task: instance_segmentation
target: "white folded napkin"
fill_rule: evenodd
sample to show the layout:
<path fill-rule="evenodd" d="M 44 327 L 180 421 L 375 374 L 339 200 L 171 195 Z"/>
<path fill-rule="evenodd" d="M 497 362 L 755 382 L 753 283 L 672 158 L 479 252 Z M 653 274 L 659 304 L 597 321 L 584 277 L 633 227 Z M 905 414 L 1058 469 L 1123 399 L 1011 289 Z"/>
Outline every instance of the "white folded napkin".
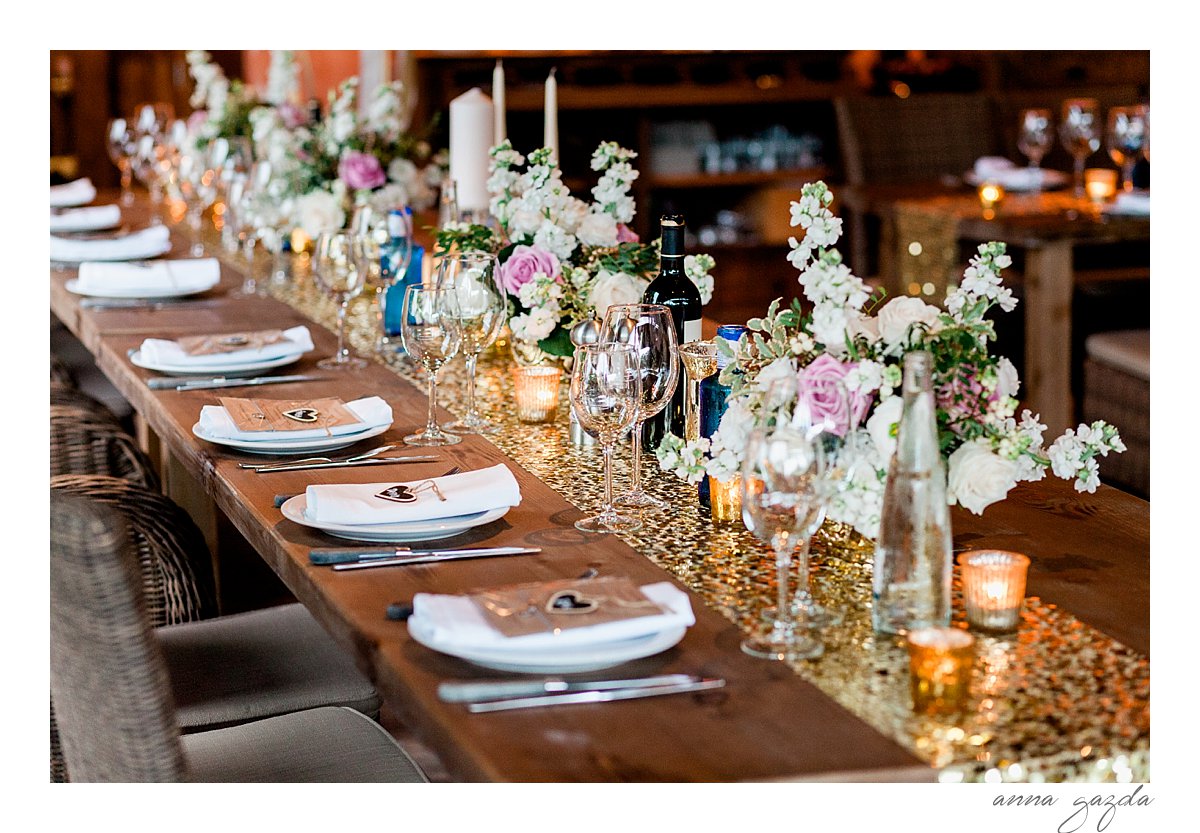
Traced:
<path fill-rule="evenodd" d="M 141 264 L 113 262 L 85 262 L 80 264 L 75 290 L 80 294 L 103 295 L 109 293 L 132 294 L 139 292 L 159 294 L 172 290 L 180 294 L 194 294 L 216 286 L 220 278 L 219 261 L 213 258 L 176 260 L 159 260 Z"/>
<path fill-rule="evenodd" d="M 412 486 L 425 481 L 393 481 L 369 484 L 325 485 L 309 485 L 306 490 L 306 517 L 315 522 L 348 525 L 377 524 L 429 520 L 469 514 L 518 505 L 521 499 L 519 485 L 510 470 L 503 463 L 492 467 L 434 479 L 446 501 L 441 501 L 431 489 L 421 490 L 415 502 L 401 503 L 376 497 L 379 492 L 401 483 Z"/>
<path fill-rule="evenodd" d="M 205 366 L 236 365 L 254 361 L 266 361 L 312 350 L 314 345 L 308 327 L 301 325 L 282 332 L 285 340 L 265 345 L 260 348 L 252 348 L 202 355 L 190 355 L 176 341 L 161 339 L 145 339 L 140 348 L 141 362 L 152 365 L 181 366 L 193 365 Z"/>
<path fill-rule="evenodd" d="M 688 596 L 669 581 L 640 586 L 644 595 L 667 611 L 661 614 L 611 621 L 596 625 L 561 629 L 558 633 L 542 632 L 507 637 L 491 626 L 478 606 L 468 596 L 421 593 L 414 594 L 410 627 L 418 626 L 440 647 L 452 647 L 522 651 L 598 646 L 658 633 L 669 628 L 690 627 L 695 621 Z"/>
<path fill-rule="evenodd" d="M 1026 190 L 1046 184 L 1046 171 L 1040 168 L 1020 167 L 1007 158 L 992 156 L 978 158 L 972 171 L 978 183 L 993 182 L 1011 190 Z"/>
<path fill-rule="evenodd" d="M 345 403 L 345 407 L 360 418 L 360 422 L 326 428 L 318 428 L 289 431 L 239 431 L 224 407 L 220 405 L 206 405 L 202 407 L 199 422 L 201 432 L 210 437 L 250 442 L 277 442 L 283 440 L 317 439 L 331 435 L 335 436 L 360 432 L 376 426 L 390 425 L 393 419 L 391 407 L 378 395 Z"/>
<path fill-rule="evenodd" d="M 1107 209 L 1110 213 L 1143 216 L 1150 216 L 1150 194 L 1146 192 L 1138 192 L 1119 192 L 1112 203 Z"/>
<path fill-rule="evenodd" d="M 166 226 L 153 226 L 143 230 L 117 238 L 93 240 L 79 240 L 63 238 L 50 235 L 50 260 L 74 262 L 95 261 L 114 261 L 154 257 L 170 250 L 169 231 Z"/>
<path fill-rule="evenodd" d="M 65 211 L 57 214 L 51 213 L 49 217 L 49 231 L 54 232 L 73 232 L 95 230 L 111 228 L 120 224 L 121 218 L 121 211 L 119 205 L 111 204 L 100 206 L 92 206 Z"/>
<path fill-rule="evenodd" d="M 89 178 L 83 178 L 64 184 L 50 187 L 50 207 L 62 207 L 84 205 L 96 198 L 96 190 Z"/>

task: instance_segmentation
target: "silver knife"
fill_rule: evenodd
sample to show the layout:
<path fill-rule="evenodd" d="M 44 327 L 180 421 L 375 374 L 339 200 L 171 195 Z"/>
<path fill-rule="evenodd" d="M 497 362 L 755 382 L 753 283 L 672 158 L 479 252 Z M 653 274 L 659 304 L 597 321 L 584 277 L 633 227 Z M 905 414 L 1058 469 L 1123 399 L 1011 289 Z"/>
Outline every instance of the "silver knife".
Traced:
<path fill-rule="evenodd" d="M 78 305 L 83 309 L 97 309 L 101 310 L 110 309 L 161 309 L 176 306 L 198 306 L 209 305 L 216 302 L 216 299 L 209 299 L 201 300 L 181 298 L 175 299 L 152 300 L 148 299 L 82 299 Z"/>
<path fill-rule="evenodd" d="M 429 550 L 405 552 L 395 552 L 394 557 L 370 558 L 359 562 L 335 564 L 332 569 L 336 571 L 374 568 L 378 567 L 433 563 L 444 561 L 506 555 L 534 554 L 543 551 L 539 548 L 513 547 L 496 547 L 453 550 Z"/>
<path fill-rule="evenodd" d="M 278 472 L 364 466 L 394 463 L 399 464 L 407 463 L 437 461 L 439 457 L 432 455 L 414 455 L 402 457 L 379 457 L 360 460 L 319 463 L 299 463 L 260 468 L 254 470 L 257 474 Z M 184 388 L 188 390 L 193 388 Z"/>
<path fill-rule="evenodd" d="M 255 377 L 251 378 L 232 378 L 218 377 L 210 379 L 203 379 L 163 386 L 168 388 L 172 387 L 176 390 L 204 390 L 208 389 L 266 385 L 269 384 L 318 380 L 324 378 L 306 375 L 292 375 L 288 376 Z M 162 389 L 158 386 L 153 389 Z"/>
<path fill-rule="evenodd" d="M 702 691 L 725 687 L 725 679 L 709 678 L 686 683 L 639 688 L 597 691 L 586 691 L 526 697 L 511 699 L 468 703 L 468 710 L 473 713 L 492 712 L 552 705 L 610 702 L 620 700 L 635 699 L 670 694 Z"/>
<path fill-rule="evenodd" d="M 438 688 L 438 697 L 445 702 L 476 702 L 571 692 L 623 690 L 699 682 L 700 678 L 692 675 L 682 674 L 670 674 L 651 677 L 595 681 L 567 681 L 557 678 L 528 681 L 493 681 L 489 680 L 454 682 L 442 682 Z"/>
<path fill-rule="evenodd" d="M 267 377 L 250 377 L 246 378 L 218 376 L 214 377 L 182 376 L 172 376 L 154 377 L 147 380 L 147 386 L 151 389 L 156 390 L 167 389 L 222 382 L 250 383 L 255 379 L 259 380 L 296 381 L 313 380 L 324 377 L 317 377 L 305 375 L 293 375 L 291 376 Z M 266 384 L 266 381 L 258 381 L 254 384 Z"/>

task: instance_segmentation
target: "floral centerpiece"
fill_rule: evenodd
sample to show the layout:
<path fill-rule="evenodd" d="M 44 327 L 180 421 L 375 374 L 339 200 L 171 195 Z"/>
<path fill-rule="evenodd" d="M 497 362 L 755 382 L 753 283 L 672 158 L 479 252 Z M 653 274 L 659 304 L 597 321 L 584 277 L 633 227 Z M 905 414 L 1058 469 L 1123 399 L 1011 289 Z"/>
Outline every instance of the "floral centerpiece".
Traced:
<path fill-rule="evenodd" d="M 498 256 L 500 281 L 513 309 L 509 322 L 515 341 L 553 356 L 566 357 L 574 352 L 569 331 L 577 324 L 601 316 L 611 304 L 638 303 L 659 267 L 660 241 L 644 244 L 628 226 L 637 211 L 629 190 L 638 173 L 631 163 L 637 154 L 612 142 L 602 142 L 591 158 L 591 169 L 600 173 L 590 204 L 571 195 L 549 148 L 537 149 L 526 159 L 506 141 L 491 149 L 489 210 L 497 222 L 497 228 L 475 224 L 451 224 L 438 232 L 438 250 L 488 251 Z M 706 254 L 685 257 L 685 272 L 698 288 L 703 304 L 712 298 L 714 260 Z"/>
<path fill-rule="evenodd" d="M 870 539 L 878 535 L 884 489 L 902 407 L 900 388 L 904 353 L 916 349 L 932 354 L 940 447 L 948 470 L 948 500 L 977 514 L 1004 497 L 1020 481 L 1041 479 L 1048 468 L 1081 491 L 1094 492 L 1098 484 L 1097 457 L 1126 450 L 1116 429 L 1101 420 L 1066 432 L 1046 448 L 1039 418 L 1026 410 L 1017 419 L 1019 376 L 1009 359 L 988 352 L 996 331 L 985 315 L 995 307 L 1009 313 L 1017 301 L 999 275 L 1011 262 L 1003 242 L 980 244 L 959 285 L 948 293 L 943 310 L 911 297 L 897 297 L 883 304 L 845 264 L 834 246 L 841 234 L 841 222 L 828 208 L 833 196 L 823 181 L 803 186 L 800 200 L 791 203 L 791 225 L 803 229 L 803 237 L 790 239 L 789 261 L 800 271 L 799 282 L 810 305 L 807 311 L 798 299 L 783 310 L 778 298 L 762 318 L 751 319 L 736 348 L 717 340 L 730 360 L 719 379 L 731 388 L 727 409 L 712 437 L 689 443 L 669 434 L 657 452 L 661 468 L 695 483 L 707 474 L 723 482 L 738 472 L 748 435 L 766 416 L 765 394 L 773 380 L 795 376 L 800 398 L 820 379 L 841 379 L 851 398 L 851 413 L 839 413 L 843 431 L 861 425 L 855 436 L 861 455 L 844 489 L 834 499 L 827 513 L 832 520 L 848 523 Z"/>

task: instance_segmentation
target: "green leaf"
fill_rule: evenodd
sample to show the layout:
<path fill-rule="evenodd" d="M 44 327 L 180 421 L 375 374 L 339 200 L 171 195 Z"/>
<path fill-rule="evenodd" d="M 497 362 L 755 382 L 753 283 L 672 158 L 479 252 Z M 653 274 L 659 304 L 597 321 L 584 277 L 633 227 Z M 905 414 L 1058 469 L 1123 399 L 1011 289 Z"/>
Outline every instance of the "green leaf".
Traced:
<path fill-rule="evenodd" d="M 538 347 L 548 354 L 560 357 L 567 357 L 574 354 L 574 346 L 570 339 L 569 329 L 559 324 L 550 335 L 538 342 Z"/>

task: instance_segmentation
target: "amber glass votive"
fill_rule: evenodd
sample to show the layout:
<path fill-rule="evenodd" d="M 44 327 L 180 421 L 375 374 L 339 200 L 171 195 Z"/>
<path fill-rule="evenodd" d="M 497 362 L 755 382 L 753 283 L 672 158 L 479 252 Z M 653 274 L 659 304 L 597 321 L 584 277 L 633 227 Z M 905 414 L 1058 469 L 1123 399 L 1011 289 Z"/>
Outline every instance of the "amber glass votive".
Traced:
<path fill-rule="evenodd" d="M 741 521 L 742 502 L 741 495 L 741 475 L 735 475 L 723 483 L 711 476 L 708 477 L 711 513 L 713 523 L 732 523 Z"/>
<path fill-rule="evenodd" d="M 1110 200 L 1115 196 L 1118 176 L 1118 172 L 1110 169 L 1093 168 L 1085 170 L 1085 189 L 1088 197 L 1095 202 L 1102 202 Z"/>
<path fill-rule="evenodd" d="M 981 205 L 986 210 L 994 209 L 1003 201 L 1005 194 L 1003 187 L 996 183 L 992 182 L 985 182 L 978 187 L 978 194 Z"/>
<path fill-rule="evenodd" d="M 543 423 L 553 421 L 557 414 L 559 399 L 559 387 L 562 371 L 560 367 L 547 365 L 517 366 L 512 368 L 518 419 L 525 423 Z"/>
<path fill-rule="evenodd" d="M 974 655 L 974 639 L 971 634 L 960 628 L 940 627 L 916 629 L 909 632 L 906 639 L 909 652 L 912 696 L 914 712 L 931 715 L 955 713 L 962 710 L 969 700 L 970 680 Z"/>
<path fill-rule="evenodd" d="M 959 558 L 962 581 L 964 604 L 968 622 L 973 627 L 992 632 L 1007 632 L 1017 629 L 1024 598 L 1029 558 L 1019 553 L 997 550 L 978 550 L 964 553 Z"/>

